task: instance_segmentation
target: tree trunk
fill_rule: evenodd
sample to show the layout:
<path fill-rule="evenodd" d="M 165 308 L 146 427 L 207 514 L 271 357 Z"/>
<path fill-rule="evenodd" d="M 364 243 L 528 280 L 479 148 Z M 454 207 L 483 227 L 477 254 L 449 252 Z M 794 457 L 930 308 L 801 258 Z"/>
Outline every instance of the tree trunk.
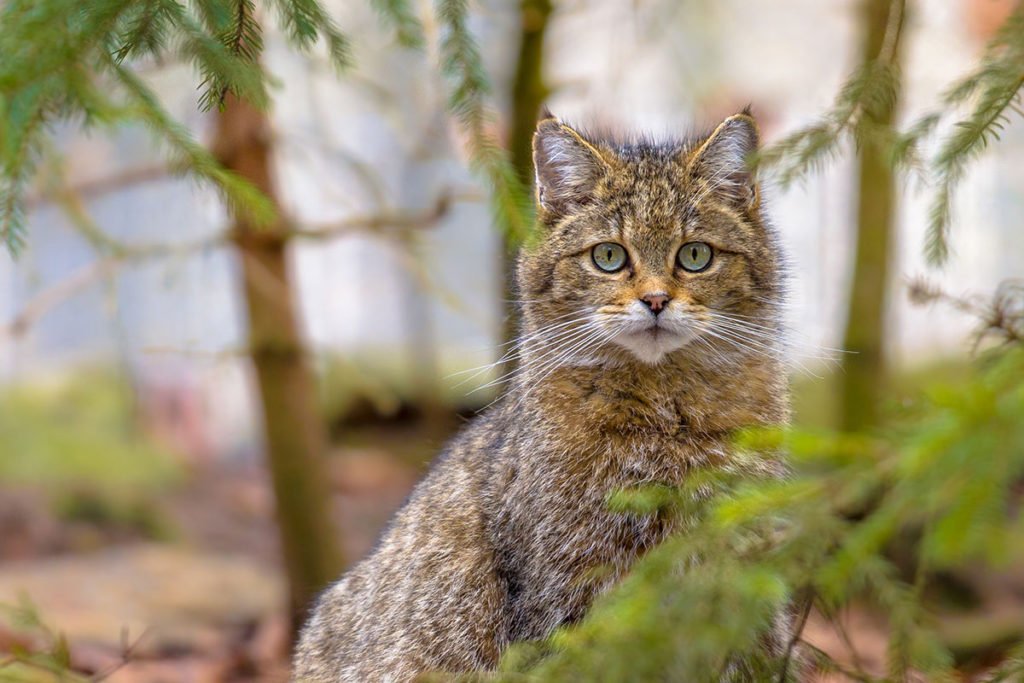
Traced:
<path fill-rule="evenodd" d="M 543 80 L 544 40 L 552 9 L 551 0 L 522 0 L 520 7 L 521 38 L 512 92 L 512 112 L 507 143 L 513 165 L 524 187 L 531 188 L 533 183 L 532 139 L 541 107 L 548 94 L 548 90 Z M 510 349 L 507 344 L 516 338 L 518 323 L 515 316 L 516 306 L 512 301 L 515 297 L 515 291 L 513 286 L 514 250 L 516 246 L 507 242 L 502 257 L 504 265 L 505 319 L 503 332 L 504 350 Z M 508 373 L 516 364 L 513 356 L 500 371 Z"/>
<path fill-rule="evenodd" d="M 529 187 L 533 183 L 532 138 L 541 106 L 548 93 L 543 77 L 544 51 L 544 40 L 552 8 L 550 0 L 522 0 L 520 8 L 521 32 L 520 46 L 513 87 L 512 118 L 508 143 L 514 168 L 525 186 Z"/>
<path fill-rule="evenodd" d="M 887 378 L 884 352 L 886 301 L 890 283 L 890 263 L 894 230 L 895 188 L 894 172 L 887 158 L 887 152 L 882 141 L 867 138 L 860 151 L 858 169 L 857 232 L 852 284 L 843 347 L 851 353 L 845 355 L 841 377 L 841 406 L 840 427 L 845 430 L 865 430 L 876 424 Z M 888 0 L 864 0 L 862 8 L 862 25 L 865 31 L 862 54 L 866 63 L 879 57 L 890 22 L 890 11 L 900 11 L 897 21 L 903 21 L 901 3 Z M 894 102 L 870 107 L 862 113 L 875 129 L 892 127 L 896 106 Z M 898 44 L 892 47 L 891 59 L 896 64 L 899 52 Z M 898 42 L 898 28 L 894 36 Z"/>
<path fill-rule="evenodd" d="M 249 349 L 256 374 L 265 428 L 266 450 L 275 495 L 282 554 L 290 591 L 290 612 L 294 628 L 299 626 L 316 593 L 337 576 L 342 567 L 338 536 L 331 522 L 329 488 L 323 459 L 327 444 L 325 428 L 317 408 L 315 383 L 302 342 L 295 306 L 296 296 L 287 265 L 288 227 L 283 217 L 271 226 L 253 226 L 242 216 L 234 216 L 233 234 L 241 262 L 244 295 L 249 319 Z M 221 163 L 259 188 L 279 207 L 272 180 L 268 123 L 264 114 L 248 103 L 230 96 L 218 116 L 214 152 Z"/>

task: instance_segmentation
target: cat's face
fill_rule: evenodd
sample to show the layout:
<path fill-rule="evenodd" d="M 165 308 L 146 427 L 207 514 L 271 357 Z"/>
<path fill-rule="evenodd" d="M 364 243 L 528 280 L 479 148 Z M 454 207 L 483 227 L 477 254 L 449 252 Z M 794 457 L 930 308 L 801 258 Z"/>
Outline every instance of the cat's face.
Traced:
<path fill-rule="evenodd" d="M 554 358 L 592 358 L 608 345 L 629 351 L 636 359 L 654 366 L 673 353 L 717 354 L 769 345 L 764 315 L 774 313 L 779 294 L 779 258 L 774 238 L 760 216 L 758 190 L 745 162 L 757 145 L 757 130 L 750 116 L 738 115 L 725 120 L 710 136 L 692 143 L 613 145 L 590 139 L 553 118 L 540 122 L 534 143 L 539 212 L 545 231 L 544 239 L 520 258 L 519 282 L 528 334 L 534 334 L 535 349 Z"/>

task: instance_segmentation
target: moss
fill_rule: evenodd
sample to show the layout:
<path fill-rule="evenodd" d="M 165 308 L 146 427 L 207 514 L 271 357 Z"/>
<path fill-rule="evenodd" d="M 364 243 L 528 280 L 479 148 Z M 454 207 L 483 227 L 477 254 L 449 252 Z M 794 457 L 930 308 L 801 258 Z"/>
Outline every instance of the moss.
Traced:
<path fill-rule="evenodd" d="M 63 490 L 70 486 L 81 486 L 104 492 L 152 489 L 165 486 L 178 480 L 182 472 L 170 453 L 151 442 L 134 422 L 130 397 L 122 384 L 111 371 L 91 370 L 60 381 L 17 386 L 0 393 L 0 480 L 13 485 L 36 485 L 48 490 Z"/>

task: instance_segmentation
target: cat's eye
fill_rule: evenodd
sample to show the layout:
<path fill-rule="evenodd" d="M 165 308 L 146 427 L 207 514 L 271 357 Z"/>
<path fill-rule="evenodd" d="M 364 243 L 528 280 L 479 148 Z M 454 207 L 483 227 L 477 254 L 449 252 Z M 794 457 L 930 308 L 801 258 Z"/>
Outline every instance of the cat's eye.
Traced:
<path fill-rule="evenodd" d="M 708 244 L 700 242 L 691 242 L 682 246 L 677 255 L 677 261 L 680 267 L 689 272 L 699 272 L 704 270 L 710 265 L 712 258 L 712 249 Z"/>
<path fill-rule="evenodd" d="M 600 270 L 611 273 L 621 270 L 625 265 L 627 261 L 627 255 L 625 249 L 620 245 L 615 243 L 607 242 L 596 245 L 592 250 L 592 258 L 594 263 Z"/>

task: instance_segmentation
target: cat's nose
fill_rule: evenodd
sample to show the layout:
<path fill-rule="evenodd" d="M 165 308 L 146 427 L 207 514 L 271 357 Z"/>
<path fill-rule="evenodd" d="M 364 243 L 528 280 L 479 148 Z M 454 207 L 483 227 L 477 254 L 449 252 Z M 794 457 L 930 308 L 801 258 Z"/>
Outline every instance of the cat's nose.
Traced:
<path fill-rule="evenodd" d="M 670 299 L 667 294 L 660 292 L 643 295 L 640 299 L 656 316 L 662 311 L 669 301 Z"/>

